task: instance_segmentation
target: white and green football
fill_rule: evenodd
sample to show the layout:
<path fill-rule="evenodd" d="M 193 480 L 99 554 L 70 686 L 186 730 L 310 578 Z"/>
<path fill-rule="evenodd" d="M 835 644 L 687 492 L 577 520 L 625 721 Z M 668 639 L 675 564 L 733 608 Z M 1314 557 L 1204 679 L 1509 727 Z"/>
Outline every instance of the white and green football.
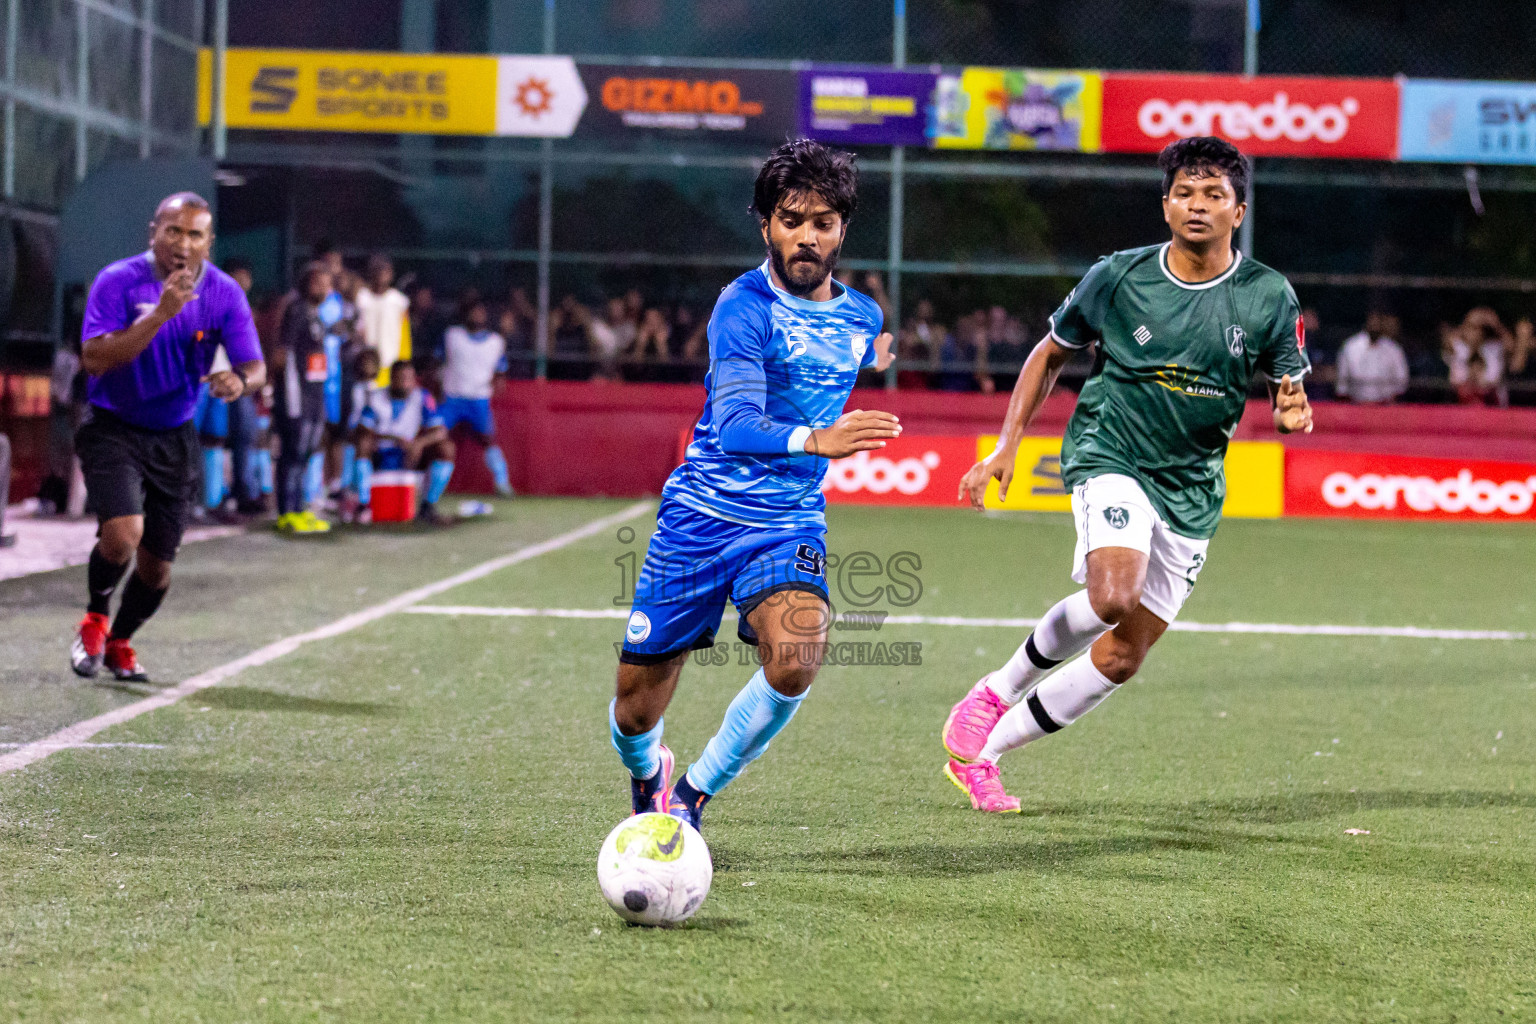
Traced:
<path fill-rule="evenodd" d="M 654 812 L 628 817 L 611 831 L 601 849 L 598 861 L 598 881 L 605 899 L 622 918 L 635 924 L 666 927 L 680 925 L 698 911 L 710 889 L 713 874 L 710 853 L 700 833 L 690 825 L 670 815 Z"/>

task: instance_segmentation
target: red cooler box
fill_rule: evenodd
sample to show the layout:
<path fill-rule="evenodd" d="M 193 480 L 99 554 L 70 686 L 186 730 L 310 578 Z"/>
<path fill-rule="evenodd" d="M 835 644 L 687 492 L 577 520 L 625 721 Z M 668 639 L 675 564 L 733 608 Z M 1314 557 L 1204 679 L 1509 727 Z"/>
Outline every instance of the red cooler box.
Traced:
<path fill-rule="evenodd" d="M 393 470 L 374 473 L 372 478 L 370 506 L 373 522 L 409 522 L 415 518 L 421 474 L 413 471 Z"/>

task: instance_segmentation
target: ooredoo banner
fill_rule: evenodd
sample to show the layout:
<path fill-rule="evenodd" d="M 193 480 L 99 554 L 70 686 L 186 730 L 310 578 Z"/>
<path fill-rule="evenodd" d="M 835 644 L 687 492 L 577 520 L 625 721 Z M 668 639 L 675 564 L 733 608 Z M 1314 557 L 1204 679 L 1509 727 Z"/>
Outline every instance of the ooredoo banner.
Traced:
<path fill-rule="evenodd" d="M 1396 156 L 1399 121 L 1399 86 L 1392 80 L 1301 77 L 1112 73 L 1104 74 L 1102 140 L 1106 152 L 1155 152 L 1179 138 L 1213 134 L 1228 139 L 1249 155 L 1272 156 L 1392 159 Z"/>
<path fill-rule="evenodd" d="M 1536 520 L 1536 464 L 1530 464 L 1291 449 L 1285 452 L 1285 515 L 1363 518 L 1466 520 Z"/>
<path fill-rule="evenodd" d="M 961 436 L 907 436 L 890 440 L 884 449 L 860 453 L 830 463 L 822 488 L 829 503 L 955 506 L 959 480 L 975 461 L 977 442 L 975 435 Z"/>
<path fill-rule="evenodd" d="M 794 71 L 780 71 L 634 65 L 579 64 L 579 74 L 591 99 L 577 134 L 620 139 L 653 132 L 691 137 L 722 136 L 766 142 L 781 142 L 799 132 L 799 74 Z"/>

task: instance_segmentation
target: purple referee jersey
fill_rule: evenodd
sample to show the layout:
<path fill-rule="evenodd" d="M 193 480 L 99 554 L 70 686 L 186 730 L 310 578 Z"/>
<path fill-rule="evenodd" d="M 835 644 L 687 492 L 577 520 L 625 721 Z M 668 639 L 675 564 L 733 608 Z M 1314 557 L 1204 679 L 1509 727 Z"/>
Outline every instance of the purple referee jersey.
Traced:
<path fill-rule="evenodd" d="M 192 418 L 201 378 L 208 373 L 219 345 L 223 346 L 232 366 L 262 358 L 249 303 L 237 282 L 206 260 L 192 297 L 177 315 L 159 328 L 150 344 L 131 363 L 89 378 L 87 396 L 90 404 L 106 410 L 139 427 L 160 430 L 178 427 Z M 112 263 L 98 274 L 91 287 L 82 324 L 82 339 L 89 339 L 127 328 L 157 305 L 163 288 L 150 252 Z"/>

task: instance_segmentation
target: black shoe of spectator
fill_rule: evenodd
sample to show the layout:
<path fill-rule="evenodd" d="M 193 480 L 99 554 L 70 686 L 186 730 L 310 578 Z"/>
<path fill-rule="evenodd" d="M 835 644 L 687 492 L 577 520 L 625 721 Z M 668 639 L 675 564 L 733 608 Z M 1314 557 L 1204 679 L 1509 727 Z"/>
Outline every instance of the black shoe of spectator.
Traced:
<path fill-rule="evenodd" d="M 439 527 L 451 525 L 453 520 L 439 512 L 435 505 L 423 502 L 418 511 L 417 522 L 428 526 Z"/>

